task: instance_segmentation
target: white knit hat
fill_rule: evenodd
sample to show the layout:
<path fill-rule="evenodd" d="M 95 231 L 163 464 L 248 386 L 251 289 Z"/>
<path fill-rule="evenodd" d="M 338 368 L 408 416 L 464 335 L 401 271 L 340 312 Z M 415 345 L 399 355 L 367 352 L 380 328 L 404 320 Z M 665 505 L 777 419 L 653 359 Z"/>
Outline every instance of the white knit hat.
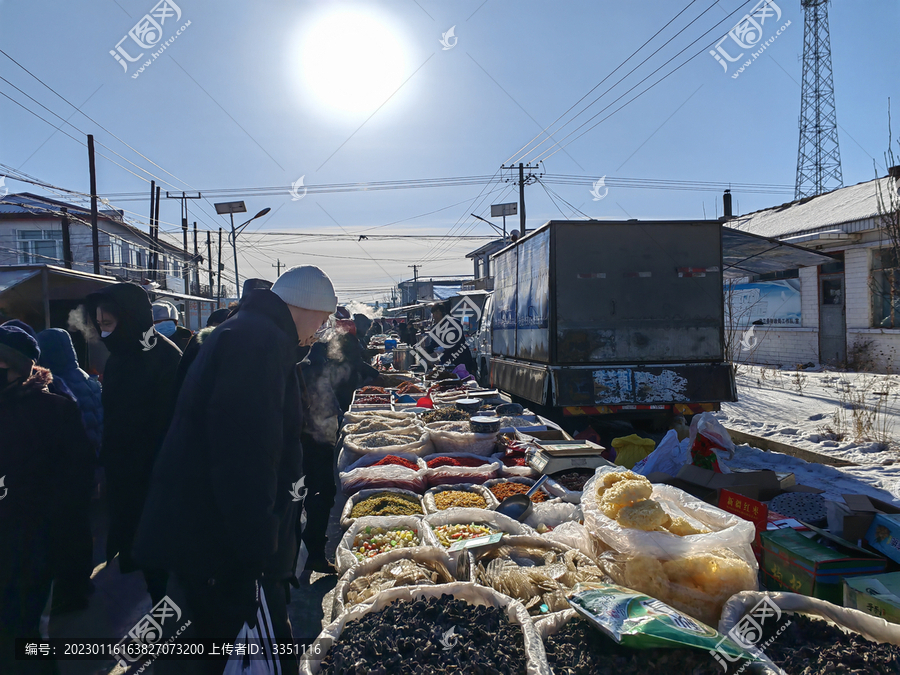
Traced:
<path fill-rule="evenodd" d="M 337 304 L 337 300 L 331 280 L 320 268 L 310 265 L 303 265 L 289 269 L 280 276 L 271 288 L 286 304 L 308 310 L 334 312 Z"/>
<path fill-rule="evenodd" d="M 158 301 L 152 305 L 153 318 L 154 322 L 171 319 L 177 322 L 178 318 L 178 310 L 173 304 L 166 301 Z"/>

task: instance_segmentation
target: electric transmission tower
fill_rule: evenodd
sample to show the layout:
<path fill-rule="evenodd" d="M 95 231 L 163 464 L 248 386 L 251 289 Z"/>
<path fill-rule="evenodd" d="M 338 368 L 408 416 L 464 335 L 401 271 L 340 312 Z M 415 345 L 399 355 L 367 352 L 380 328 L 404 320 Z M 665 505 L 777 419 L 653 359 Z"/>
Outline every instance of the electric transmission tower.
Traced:
<path fill-rule="evenodd" d="M 795 199 L 817 195 L 843 186 L 836 118 L 836 113 L 827 6 L 829 0 L 800 0 L 805 13 L 803 67 L 801 102 L 799 147 L 795 192 Z"/>

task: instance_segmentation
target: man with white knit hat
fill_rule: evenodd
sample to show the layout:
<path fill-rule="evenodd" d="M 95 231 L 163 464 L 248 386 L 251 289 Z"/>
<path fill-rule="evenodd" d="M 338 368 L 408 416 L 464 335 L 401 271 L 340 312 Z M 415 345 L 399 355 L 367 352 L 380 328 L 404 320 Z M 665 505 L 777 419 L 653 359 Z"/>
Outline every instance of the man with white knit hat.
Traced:
<path fill-rule="evenodd" d="M 311 343 L 318 328 L 336 308 L 334 288 L 326 273 L 314 266 L 300 266 L 287 270 L 270 289 L 252 290 L 243 297 L 238 312 L 215 329 L 204 342 L 186 375 L 173 422 L 157 459 L 133 553 L 138 560 L 172 572 L 168 593 L 191 620 L 192 638 L 233 642 L 245 622 L 252 628 L 255 624 L 259 598 L 265 598 L 277 642 L 292 642 L 287 610 L 288 582 L 293 578 L 297 547 L 296 526 L 305 495 L 301 444 L 302 411 L 297 370 L 297 346 Z M 222 672 L 222 662 L 177 662 L 178 667 L 195 664 L 200 672 Z M 296 673 L 296 664 L 284 664 Z"/>

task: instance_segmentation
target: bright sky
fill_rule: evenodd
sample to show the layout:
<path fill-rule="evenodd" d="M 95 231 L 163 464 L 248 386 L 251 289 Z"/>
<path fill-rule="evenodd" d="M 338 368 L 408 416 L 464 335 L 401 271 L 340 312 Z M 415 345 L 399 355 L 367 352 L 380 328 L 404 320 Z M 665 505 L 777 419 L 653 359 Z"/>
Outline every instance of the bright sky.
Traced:
<path fill-rule="evenodd" d="M 721 216 L 721 189 L 648 189 L 646 180 L 785 185 L 787 190 L 763 193 L 734 188 L 736 211 L 744 213 L 791 200 L 797 160 L 803 18 L 799 0 L 775 0 L 782 17 L 771 15 L 762 22 L 762 42 L 776 38 L 738 78 L 730 77 L 755 48 L 725 71 L 708 52 L 757 3 L 734 0 L 644 0 L 628 2 L 501 0 L 301 0 L 286 2 L 111 0 L 52 1 L 0 0 L 0 49 L 93 119 L 88 120 L 0 53 L 0 91 L 76 138 L 76 142 L 5 97 L 0 97 L 0 162 L 52 185 L 89 193 L 86 134 L 93 133 L 98 144 L 98 191 L 146 230 L 150 179 L 162 180 L 163 190 L 211 193 L 188 207 L 202 230 L 228 225 L 212 203 L 245 199 L 249 217 L 268 206 L 272 213 L 250 224 L 239 240 L 240 274 L 274 278 L 276 258 L 287 265 L 318 264 L 333 278 L 341 299 L 380 300 L 419 263 L 422 277 L 473 272 L 465 254 L 485 241 L 446 239 L 448 232 L 487 236 L 493 231 L 469 213 L 489 217 L 489 204 L 516 200 L 511 184 L 490 179 L 504 162 L 544 160 L 545 183 L 526 187 L 528 228 L 562 217 L 677 219 Z M 896 38 L 900 8 L 896 0 L 835 1 L 829 11 L 844 184 L 863 182 L 885 173 L 888 98 L 900 118 L 900 56 Z M 321 193 L 315 185 L 483 176 L 458 186 Z M 168 199 L 160 210 L 165 230 L 180 229 L 180 203 Z M 549 130 L 557 141 L 527 144 L 605 78 L 609 78 Z M 8 190 L 61 195 L 7 178 Z M 617 113 L 617 108 L 686 60 L 684 65 Z M 612 72 L 662 28 L 662 32 L 620 70 Z M 729 37 L 721 46 L 732 57 L 742 51 Z M 580 176 L 576 184 L 553 182 L 551 175 Z M 171 39 L 167 47 L 139 74 L 139 67 Z M 567 134 L 606 107 L 606 111 L 566 139 Z M 592 194 L 592 182 L 606 176 L 606 185 Z M 153 15 L 162 32 L 143 21 L 145 14 Z M 575 122 L 559 129 L 601 95 Z M 638 179 L 636 188 L 623 186 L 622 178 Z M 321 237 L 275 236 L 288 231 Z M 412 235 L 402 239 L 375 238 L 385 234 Z"/>

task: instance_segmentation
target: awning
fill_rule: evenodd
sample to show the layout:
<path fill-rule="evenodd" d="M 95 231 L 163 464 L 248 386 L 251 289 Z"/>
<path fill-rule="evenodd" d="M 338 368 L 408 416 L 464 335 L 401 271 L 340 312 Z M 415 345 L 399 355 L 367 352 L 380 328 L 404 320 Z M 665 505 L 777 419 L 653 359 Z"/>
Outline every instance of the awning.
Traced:
<path fill-rule="evenodd" d="M 425 302 L 393 308 L 383 308 L 383 314 L 392 314 L 409 313 L 414 311 L 423 309 L 428 307 L 430 303 Z"/>
<path fill-rule="evenodd" d="M 188 295 L 166 290 L 158 289 L 153 290 L 146 288 L 147 292 L 156 295 L 175 298 L 182 300 L 194 301 L 212 303 L 217 303 L 217 299 Z"/>
<path fill-rule="evenodd" d="M 723 278 L 738 278 L 775 272 L 802 267 L 816 266 L 835 261 L 835 257 L 827 254 L 814 251 L 782 241 L 728 228 L 722 226 Z"/>
<path fill-rule="evenodd" d="M 484 290 L 480 288 L 479 290 L 461 291 L 456 294 L 459 296 L 470 296 L 468 297 L 486 296 L 491 294 L 491 291 Z"/>

